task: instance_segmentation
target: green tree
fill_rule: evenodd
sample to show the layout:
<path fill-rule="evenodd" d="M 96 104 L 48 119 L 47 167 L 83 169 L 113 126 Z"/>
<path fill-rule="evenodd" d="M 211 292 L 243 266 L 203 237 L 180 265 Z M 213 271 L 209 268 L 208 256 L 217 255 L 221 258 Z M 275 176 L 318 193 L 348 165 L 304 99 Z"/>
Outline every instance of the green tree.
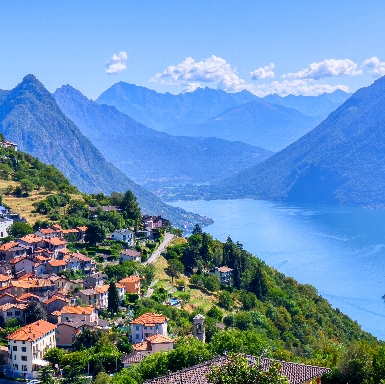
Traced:
<path fill-rule="evenodd" d="M 195 224 L 195 225 L 192 232 L 193 235 L 202 235 L 203 232 L 202 229 L 199 224 Z"/>
<path fill-rule="evenodd" d="M 92 347 L 100 340 L 103 335 L 104 332 L 100 329 L 90 330 L 89 328 L 85 328 L 82 332 L 77 335 L 74 342 L 72 346 L 74 351 L 80 351 L 91 348 Z"/>
<path fill-rule="evenodd" d="M 57 189 L 57 185 L 51 180 L 47 180 L 44 184 L 44 188 L 46 191 L 46 192 L 50 193 L 55 190 Z"/>
<path fill-rule="evenodd" d="M 124 195 L 124 196 L 120 204 L 120 207 L 122 210 L 126 219 L 132 220 L 135 224 L 136 225 L 138 225 L 141 219 L 141 212 L 135 196 L 132 192 L 133 191 L 128 190 Z"/>
<path fill-rule="evenodd" d="M 214 305 L 210 309 L 206 314 L 207 314 L 207 316 L 211 317 L 220 322 L 221 322 L 223 317 L 223 313 L 218 307 Z"/>
<path fill-rule="evenodd" d="M 55 377 L 55 373 L 52 367 L 48 365 L 43 367 L 39 370 L 38 378 L 41 382 L 43 384 L 54 384 L 58 383 L 58 379 Z"/>
<path fill-rule="evenodd" d="M 27 196 L 29 192 L 33 191 L 35 186 L 33 182 L 27 179 L 23 179 L 21 180 L 20 181 L 20 188 L 21 192 L 27 194 Z"/>
<path fill-rule="evenodd" d="M 24 313 L 25 317 L 25 320 L 26 324 L 30 324 L 36 321 L 41 320 L 47 320 L 47 313 L 43 306 L 40 302 L 36 301 L 32 301 L 30 302 L 29 302 L 26 308 Z"/>
<path fill-rule="evenodd" d="M 224 290 L 219 293 L 218 300 L 218 304 L 222 307 L 227 310 L 230 310 L 234 305 L 234 301 L 229 291 Z"/>
<path fill-rule="evenodd" d="M 8 235 L 12 236 L 15 238 L 20 238 L 29 234 L 31 234 L 34 232 L 32 226 L 27 223 L 23 222 L 14 222 L 8 229 Z"/>
<path fill-rule="evenodd" d="M 168 265 L 166 270 L 165 270 L 168 275 L 172 278 L 172 284 L 174 280 L 174 278 L 178 278 L 180 275 L 180 274 L 184 273 L 184 266 L 181 261 L 174 259 L 172 259 L 168 261 Z"/>
<path fill-rule="evenodd" d="M 94 380 L 93 379 L 93 384 L 110 384 L 111 382 L 111 378 L 108 373 L 103 372 L 99 372 L 96 376 Z"/>
<path fill-rule="evenodd" d="M 210 275 L 205 276 L 203 280 L 204 287 L 209 291 L 214 292 L 218 291 L 220 288 L 220 284 L 219 280 L 217 276 L 213 274 L 208 274 Z"/>
<path fill-rule="evenodd" d="M 277 362 L 272 363 L 267 371 L 264 371 L 261 364 L 256 360 L 251 362 L 246 358 L 238 354 L 230 353 L 227 358 L 227 361 L 223 364 L 218 366 L 214 365 L 210 367 L 210 371 L 206 376 L 209 383 L 216 384 L 288 384 L 289 382 L 287 378 L 280 375 L 281 365 Z"/>
<path fill-rule="evenodd" d="M 109 286 L 108 293 L 108 310 L 112 316 L 119 311 L 119 297 L 117 288 L 115 282 L 111 282 Z"/>
<path fill-rule="evenodd" d="M 93 222 L 89 224 L 85 233 L 85 241 L 89 243 L 94 246 L 96 246 L 96 244 L 104 241 L 106 237 L 106 230 L 103 224 L 99 222 Z"/>
<path fill-rule="evenodd" d="M 44 356 L 44 359 L 50 362 L 53 367 L 57 366 L 61 367 L 63 363 L 64 357 L 67 353 L 62 349 L 55 347 L 56 348 L 52 348 L 48 349 Z"/>

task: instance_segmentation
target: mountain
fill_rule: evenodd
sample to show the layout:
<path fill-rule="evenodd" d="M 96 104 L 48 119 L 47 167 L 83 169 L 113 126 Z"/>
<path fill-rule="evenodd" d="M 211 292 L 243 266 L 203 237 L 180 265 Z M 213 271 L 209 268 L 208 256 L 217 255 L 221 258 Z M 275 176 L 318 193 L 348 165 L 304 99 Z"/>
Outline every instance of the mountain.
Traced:
<path fill-rule="evenodd" d="M 170 128 L 176 126 L 197 124 L 219 114 L 227 109 L 258 99 L 258 97 L 246 91 L 235 93 L 227 93 L 221 90 L 216 90 L 209 88 L 199 88 L 194 91 L 177 95 L 173 95 L 169 93 L 162 94 L 146 88 L 122 82 L 113 85 L 99 96 L 97 103 L 115 106 L 118 110 L 133 118 L 134 120 L 147 126 L 162 131 L 169 132 Z"/>
<path fill-rule="evenodd" d="M 78 127 L 63 114 L 53 97 L 33 75 L 28 75 L 13 90 L 9 91 L 1 98 L 0 111 L 0 130 L 8 140 L 15 142 L 21 150 L 39 158 L 42 162 L 55 165 L 74 185 L 84 192 L 103 192 L 109 194 L 114 191 L 123 192 L 129 189 L 135 194 L 144 213 L 162 213 L 176 224 L 182 224 L 190 214 L 181 211 L 167 205 L 148 191 L 136 184 L 120 171 L 105 160 L 101 154 L 86 137 L 84 137 Z"/>
<path fill-rule="evenodd" d="M 137 181 L 143 183 L 153 180 L 168 182 L 201 182 L 218 181 L 260 162 L 270 156 L 272 152 L 239 142 L 230 142 L 215 138 L 176 137 L 155 130 L 138 123 L 130 117 L 111 106 L 100 104 L 88 99 L 77 90 L 67 85 L 56 90 L 53 95 L 62 111 L 70 118 L 101 152 L 107 160 L 111 162 L 127 175 Z"/>
<path fill-rule="evenodd" d="M 216 187 L 213 195 L 230 198 L 250 197 L 260 199 L 283 199 L 292 201 L 337 204 L 385 205 L 385 77 L 382 77 L 368 87 L 360 89 L 318 126 L 310 132 L 280 152 L 258 165 L 242 172 L 233 178 L 228 179 Z"/>
<path fill-rule="evenodd" d="M 202 123 L 191 126 L 179 126 L 169 130 L 170 133 L 191 136 L 216 137 L 228 140 L 237 140 L 273 151 L 278 151 L 295 141 L 314 127 L 317 122 L 316 118 L 303 115 L 301 112 L 293 109 L 269 103 L 262 99 L 257 99 L 241 105 L 231 108 L 216 116 Z"/>
<path fill-rule="evenodd" d="M 276 94 L 271 94 L 264 97 L 264 100 L 271 103 L 295 109 L 308 116 L 312 116 L 318 118 L 318 123 L 322 121 L 332 112 L 345 102 L 345 101 L 352 95 L 341 90 L 337 90 L 331 93 L 324 93 L 318 96 L 298 96 L 290 95 L 283 97 Z"/>

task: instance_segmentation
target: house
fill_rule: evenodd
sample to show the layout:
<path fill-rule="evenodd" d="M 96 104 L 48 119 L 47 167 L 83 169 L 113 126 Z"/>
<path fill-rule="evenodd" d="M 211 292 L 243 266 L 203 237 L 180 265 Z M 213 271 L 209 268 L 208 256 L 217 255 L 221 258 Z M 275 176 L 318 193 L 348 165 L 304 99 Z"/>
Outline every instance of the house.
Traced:
<path fill-rule="evenodd" d="M 113 240 L 126 242 L 128 246 L 134 246 L 134 232 L 128 229 L 123 229 L 121 230 L 114 230 L 116 231 L 112 232 L 111 237 Z"/>
<path fill-rule="evenodd" d="M 0 288 L 8 287 L 10 284 L 11 279 L 9 275 L 0 274 Z"/>
<path fill-rule="evenodd" d="M 44 238 L 33 234 L 30 234 L 18 239 L 18 243 L 26 246 L 31 248 L 33 252 L 39 248 L 46 248 L 47 243 L 46 242 Z"/>
<path fill-rule="evenodd" d="M 67 269 L 67 262 L 63 260 L 51 260 L 46 263 L 46 269 L 48 274 L 57 274 L 61 271 Z"/>
<path fill-rule="evenodd" d="M 64 307 L 68 305 L 68 299 L 59 296 L 53 295 L 52 297 L 43 302 L 45 308 L 47 312 L 47 313 L 51 313 L 55 311 L 61 311 Z"/>
<path fill-rule="evenodd" d="M 131 331 L 132 343 L 137 343 L 145 341 L 147 337 L 152 336 L 158 334 L 163 336 L 167 336 L 167 330 L 168 318 L 161 314 L 149 313 L 145 313 L 130 323 L 131 327 Z"/>
<path fill-rule="evenodd" d="M 141 287 L 141 281 L 140 277 L 136 276 L 129 276 L 119 281 L 119 284 L 123 285 L 126 293 L 136 294 L 140 295 Z"/>
<path fill-rule="evenodd" d="M 4 142 L 0 142 L 0 146 L 3 148 L 9 149 L 8 148 L 15 150 L 13 151 L 17 151 L 17 144 L 13 143 L 14 142 L 5 141 Z"/>
<path fill-rule="evenodd" d="M 123 368 L 127 368 L 133 365 L 138 364 L 145 358 L 145 355 L 139 352 L 134 351 L 133 353 L 123 355 L 121 360 L 123 367 Z"/>
<path fill-rule="evenodd" d="M 11 304 L 16 304 L 19 302 L 17 298 L 16 300 L 16 297 L 9 293 L 5 292 L 4 292 L 0 294 L 0 306 L 4 304 L 10 303 Z"/>
<path fill-rule="evenodd" d="M 0 322 L 3 326 L 9 319 L 17 319 L 24 323 L 24 312 L 27 306 L 26 304 L 15 304 L 7 303 L 0 306 Z"/>
<path fill-rule="evenodd" d="M 9 353 L 8 358 L 7 375 L 11 377 L 21 377 L 27 379 L 34 379 L 38 377 L 38 372 L 41 367 L 47 364 L 43 359 L 44 355 L 48 349 L 56 347 L 55 330 L 57 326 L 44 320 L 40 320 L 25 326 L 19 329 L 7 336 Z"/>
<path fill-rule="evenodd" d="M 32 293 L 40 296 L 41 295 L 48 291 L 53 291 L 56 289 L 56 285 L 48 279 L 41 279 L 32 278 L 24 280 L 11 280 L 11 294 L 18 297 L 25 293 Z"/>
<path fill-rule="evenodd" d="M 64 230 L 62 232 L 62 236 L 68 241 L 79 241 L 81 238 L 81 233 L 78 229 L 74 228 L 66 230 Z"/>
<path fill-rule="evenodd" d="M 3 238 L 8 236 L 8 228 L 13 224 L 13 220 L 12 219 L 4 218 L 0 218 L 0 238 Z"/>
<path fill-rule="evenodd" d="M 11 241 L 0 246 L 0 258 L 5 261 L 9 261 L 16 257 L 26 256 L 28 252 L 29 253 L 30 248 L 15 241 Z"/>
<path fill-rule="evenodd" d="M 214 271 L 214 273 L 219 279 L 221 284 L 231 284 L 233 269 L 232 269 L 225 266 L 221 267 L 216 267 Z"/>
<path fill-rule="evenodd" d="M 84 287 L 85 289 L 94 288 L 97 286 L 101 286 L 104 285 L 105 281 L 106 275 L 101 273 L 94 273 L 94 274 L 87 276 L 84 280 Z"/>
<path fill-rule="evenodd" d="M 9 264 L 11 268 L 12 273 L 16 276 L 18 276 L 27 273 L 34 273 L 35 267 L 35 262 L 27 257 L 26 255 L 25 255 L 21 257 L 17 257 L 9 261 Z"/>
<path fill-rule="evenodd" d="M 220 366 L 227 363 L 227 356 L 221 356 L 205 362 L 164 376 L 145 381 L 144 384 L 178 384 L 182 383 L 187 384 L 193 384 L 197 383 L 204 384 L 209 384 L 206 375 L 211 372 L 210 368 L 213 366 Z M 310 384 L 314 381 L 318 384 L 322 383 L 320 378 L 331 370 L 328 368 L 289 362 L 279 361 L 281 367 L 280 374 L 287 377 L 290 384 Z M 251 365 L 260 362 L 263 371 L 267 371 L 274 360 L 263 357 L 245 356 Z"/>
<path fill-rule="evenodd" d="M 72 280 L 68 279 L 63 276 L 60 276 L 58 280 L 56 280 L 56 284 L 59 291 L 61 291 L 65 293 L 71 292 L 71 293 L 75 291 L 75 290 L 79 290 L 84 288 L 83 280 L 81 279 Z"/>
<path fill-rule="evenodd" d="M 37 232 L 36 230 L 35 235 L 45 238 L 58 237 L 62 237 L 63 233 L 63 229 L 59 225 L 55 225 L 48 228 L 40 228 Z"/>
<path fill-rule="evenodd" d="M 84 304 L 92 306 L 99 308 L 106 308 L 108 305 L 108 291 L 109 285 L 104 285 L 102 286 L 98 286 L 94 288 L 87 289 L 78 291 L 77 295 L 75 296 L 79 297 Z"/>
<path fill-rule="evenodd" d="M 143 342 L 133 344 L 132 347 L 135 352 L 140 353 L 144 355 L 148 355 L 164 350 L 174 350 L 174 341 L 168 337 L 162 335 L 156 334 L 145 338 L 147 339 Z"/>
<path fill-rule="evenodd" d="M 146 215 L 142 217 L 142 223 L 145 228 L 152 228 L 150 229 L 157 228 L 165 228 L 169 226 L 170 225 L 170 221 L 161 217 L 162 216 L 146 216 Z"/>
<path fill-rule="evenodd" d="M 9 209 L 4 206 L 5 205 L 0 205 L 0 215 L 7 215 L 9 213 Z"/>
<path fill-rule="evenodd" d="M 86 321 L 90 322 L 94 322 L 98 321 L 98 310 L 90 306 L 83 306 L 85 307 L 77 306 L 65 306 L 60 312 L 62 321 L 69 321 L 70 319 L 74 320 L 77 319 Z"/>
<path fill-rule="evenodd" d="M 73 253 L 71 256 L 70 263 L 73 265 L 75 261 L 71 259 L 77 259 L 79 266 L 82 271 L 84 275 L 89 275 L 95 273 L 96 269 L 96 262 L 92 259 L 89 257 L 77 252 L 78 253 Z"/>
<path fill-rule="evenodd" d="M 54 252 L 55 254 L 55 256 L 58 252 L 59 251 L 66 248 L 67 244 L 67 243 L 63 238 L 53 237 L 51 238 L 47 238 L 46 240 L 48 247 L 49 250 Z"/>
<path fill-rule="evenodd" d="M 120 304 L 121 304 L 125 297 L 125 292 L 126 294 L 125 288 L 124 286 L 118 283 L 115 284 L 118 292 L 118 295 Z"/>
<path fill-rule="evenodd" d="M 132 249 L 127 249 L 122 251 L 121 251 L 119 255 L 120 262 L 125 261 L 131 261 L 140 262 L 142 253 Z"/>

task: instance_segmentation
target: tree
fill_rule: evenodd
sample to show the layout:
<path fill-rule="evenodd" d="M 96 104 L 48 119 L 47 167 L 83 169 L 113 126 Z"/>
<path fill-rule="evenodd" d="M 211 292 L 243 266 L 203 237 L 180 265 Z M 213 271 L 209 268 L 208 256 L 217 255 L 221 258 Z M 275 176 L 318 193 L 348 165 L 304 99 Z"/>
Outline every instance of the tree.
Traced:
<path fill-rule="evenodd" d="M 55 347 L 56 348 L 51 348 L 45 353 L 44 358 L 46 360 L 50 362 L 53 367 L 59 366 L 60 367 L 63 363 L 64 357 L 67 353 L 62 349 Z"/>
<path fill-rule="evenodd" d="M 229 310 L 234 306 L 234 301 L 231 296 L 231 294 L 227 291 L 221 291 L 219 294 L 218 300 L 218 304 L 224 308 L 224 309 Z"/>
<path fill-rule="evenodd" d="M 220 284 L 219 280 L 217 276 L 212 274 L 208 274 L 210 275 L 205 276 L 203 280 L 204 287 L 209 291 L 214 292 L 218 291 L 220 288 Z"/>
<path fill-rule="evenodd" d="M 132 192 L 133 191 L 128 190 L 124 195 L 124 196 L 120 204 L 120 207 L 122 210 L 126 219 L 132 220 L 137 226 L 141 219 L 141 212 L 135 196 Z"/>
<path fill-rule="evenodd" d="M 199 224 L 195 224 L 195 225 L 192 232 L 193 235 L 202 235 L 202 229 Z"/>
<path fill-rule="evenodd" d="M 111 382 L 111 378 L 107 373 L 103 372 L 99 372 L 96 376 L 94 380 L 93 379 L 93 384 L 110 384 Z"/>
<path fill-rule="evenodd" d="M 268 370 L 264 371 L 261 364 L 257 361 L 251 361 L 239 354 L 231 353 L 227 356 L 227 361 L 223 364 L 218 366 L 214 365 L 210 367 L 210 371 L 206 376 L 209 383 L 216 384 L 288 384 L 289 382 L 287 378 L 280 375 L 281 365 L 277 362 L 272 362 Z"/>
<path fill-rule="evenodd" d="M 103 336 L 103 331 L 100 329 L 91 330 L 87 328 L 85 328 L 82 332 L 77 335 L 74 342 L 72 346 L 74 351 L 80 351 L 86 349 L 88 349 L 95 345 L 99 339 Z"/>
<path fill-rule="evenodd" d="M 30 324 L 36 321 L 41 320 L 47 320 L 47 313 L 46 311 L 40 302 L 36 301 L 32 301 L 30 302 L 29 302 L 26 308 L 24 313 L 25 315 L 25 320 L 26 324 Z"/>
<path fill-rule="evenodd" d="M 179 277 L 181 273 L 184 273 L 184 266 L 181 261 L 174 259 L 172 259 L 168 261 L 168 265 L 166 271 L 166 272 L 172 279 L 172 284 L 174 280 L 174 279 Z"/>
<path fill-rule="evenodd" d="M 29 192 L 33 191 L 34 187 L 34 185 L 30 180 L 26 179 L 22 179 L 21 181 L 20 179 L 20 189 L 22 193 L 24 193 L 28 195 Z"/>
<path fill-rule="evenodd" d="M 29 234 L 31 234 L 34 232 L 32 226 L 27 223 L 23 222 L 14 222 L 8 229 L 8 235 L 12 236 L 15 238 L 20 238 Z"/>
<path fill-rule="evenodd" d="M 58 379 L 54 376 L 55 373 L 52 367 L 48 365 L 43 367 L 39 370 L 39 372 L 38 377 L 42 384 L 54 384 L 58 383 Z"/>
<path fill-rule="evenodd" d="M 119 297 L 117 288 L 115 282 L 111 282 L 108 291 L 108 310 L 112 316 L 119 311 Z"/>
<path fill-rule="evenodd" d="M 220 322 L 221 322 L 223 317 L 223 313 L 218 307 L 214 305 L 210 309 L 207 313 L 207 316 L 211 317 Z"/>
<path fill-rule="evenodd" d="M 99 222 L 93 222 L 89 224 L 85 233 L 85 241 L 89 243 L 94 246 L 99 242 L 99 243 L 105 240 L 106 236 L 106 230 L 103 224 Z"/>
<path fill-rule="evenodd" d="M 44 188 L 46 191 L 46 192 L 50 193 L 55 190 L 57 189 L 57 185 L 51 180 L 47 180 L 44 184 Z"/>

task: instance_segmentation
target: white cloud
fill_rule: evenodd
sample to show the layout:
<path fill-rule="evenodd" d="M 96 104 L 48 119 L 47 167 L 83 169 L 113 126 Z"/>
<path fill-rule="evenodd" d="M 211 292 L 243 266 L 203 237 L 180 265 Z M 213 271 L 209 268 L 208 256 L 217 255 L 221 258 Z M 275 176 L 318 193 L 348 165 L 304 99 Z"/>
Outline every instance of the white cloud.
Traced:
<path fill-rule="evenodd" d="M 269 84 L 263 84 L 257 85 L 249 83 L 239 77 L 235 68 L 234 68 L 222 58 L 212 55 L 211 57 L 197 62 L 193 58 L 189 57 L 177 65 L 167 67 L 162 73 L 158 73 L 149 81 L 175 86 L 181 86 L 185 92 L 191 92 L 201 86 L 201 83 L 211 83 L 216 84 L 217 88 L 232 92 L 237 92 L 246 90 L 260 97 L 273 93 L 283 96 L 290 94 L 315 96 L 327 92 L 332 92 L 338 89 L 348 92 L 348 87 L 344 85 L 338 85 L 332 86 L 328 84 L 318 84 L 311 78 L 278 81 L 274 81 Z M 272 64 L 258 69 L 249 74 L 261 79 L 275 76 L 272 70 L 276 67 Z"/>
<path fill-rule="evenodd" d="M 218 88 L 230 91 L 242 90 L 245 83 L 244 80 L 240 79 L 237 74 L 236 69 L 231 67 L 225 60 L 212 54 L 212 56 L 197 63 L 193 58 L 189 57 L 175 66 L 170 66 L 161 73 L 157 73 L 150 81 L 164 83 L 162 84 L 181 86 L 185 89 L 190 89 L 196 82 L 215 83 Z"/>
<path fill-rule="evenodd" d="M 276 66 L 272 63 L 271 63 L 267 66 L 261 67 L 251 72 L 250 73 L 250 78 L 253 80 L 255 80 L 267 78 L 274 78 L 275 76 L 275 74 L 273 70 L 275 67 Z"/>
<path fill-rule="evenodd" d="M 106 73 L 110 75 L 113 74 L 117 74 L 127 69 L 126 62 L 128 57 L 126 52 L 124 51 L 123 51 L 118 54 L 113 54 L 113 55 L 106 65 Z"/>
<path fill-rule="evenodd" d="M 373 56 L 372 58 L 368 59 L 367 59 L 363 62 L 361 67 L 364 68 L 364 67 L 372 69 L 368 72 L 373 76 L 371 77 L 377 78 L 381 77 L 385 75 L 385 62 L 380 62 L 380 61 L 377 57 Z"/>
<path fill-rule="evenodd" d="M 362 70 L 357 70 L 357 64 L 352 61 L 348 59 L 327 59 L 323 61 L 318 63 L 315 62 L 309 65 L 309 67 L 302 70 L 298 72 L 285 74 L 280 77 L 284 78 L 305 79 L 310 79 L 317 80 L 323 78 L 330 77 L 353 76 L 357 75 L 362 74 Z"/>

